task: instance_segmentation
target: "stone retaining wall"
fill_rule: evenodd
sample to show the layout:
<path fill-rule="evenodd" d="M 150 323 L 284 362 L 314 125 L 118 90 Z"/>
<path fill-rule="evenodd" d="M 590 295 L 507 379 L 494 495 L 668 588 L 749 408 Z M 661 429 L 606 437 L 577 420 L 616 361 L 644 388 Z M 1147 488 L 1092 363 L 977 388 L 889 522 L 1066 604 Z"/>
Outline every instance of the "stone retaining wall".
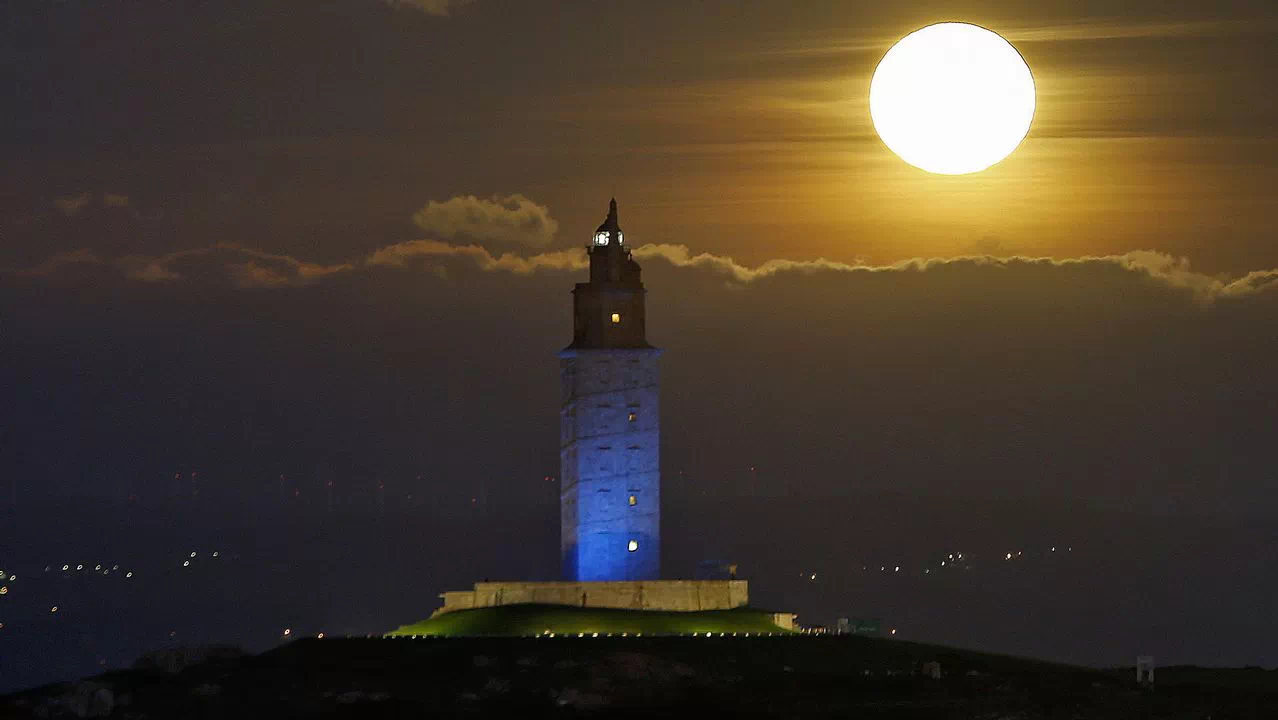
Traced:
<path fill-rule="evenodd" d="M 665 580 L 655 581 L 578 582 L 476 582 L 473 590 L 444 592 L 440 596 L 444 603 L 431 617 L 458 610 L 524 604 L 543 604 L 601 608 L 678 611 L 686 612 L 729 609 L 748 605 L 748 580 Z"/>

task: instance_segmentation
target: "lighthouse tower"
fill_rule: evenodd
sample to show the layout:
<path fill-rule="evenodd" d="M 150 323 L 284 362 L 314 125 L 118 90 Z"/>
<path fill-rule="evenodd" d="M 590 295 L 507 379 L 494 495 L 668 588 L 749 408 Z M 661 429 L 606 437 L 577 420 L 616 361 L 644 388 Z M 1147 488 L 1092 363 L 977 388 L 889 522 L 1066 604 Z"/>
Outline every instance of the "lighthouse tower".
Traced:
<path fill-rule="evenodd" d="M 589 247 L 590 280 L 574 286 L 574 341 L 561 352 L 561 546 L 564 578 L 570 581 L 620 581 L 653 580 L 660 578 L 658 360 L 661 351 L 647 343 L 645 328 L 645 294 L 639 265 L 633 260 L 618 223 L 617 203 L 612 199 L 606 221 L 597 228 Z"/>

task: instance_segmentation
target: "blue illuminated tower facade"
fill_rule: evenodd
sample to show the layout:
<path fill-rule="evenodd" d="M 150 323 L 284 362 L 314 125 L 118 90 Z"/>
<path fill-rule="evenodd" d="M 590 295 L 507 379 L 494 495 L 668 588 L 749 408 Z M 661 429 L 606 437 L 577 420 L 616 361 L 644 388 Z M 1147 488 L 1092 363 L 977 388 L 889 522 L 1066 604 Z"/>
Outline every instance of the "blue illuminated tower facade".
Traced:
<path fill-rule="evenodd" d="M 607 219 L 597 228 L 589 247 L 590 281 L 574 287 L 574 341 L 561 352 L 561 547 L 564 579 L 575 581 L 620 581 L 655 580 L 660 578 L 658 359 L 661 351 L 646 342 L 645 294 L 639 265 L 634 261 L 618 223 L 616 199 L 611 201 Z"/>

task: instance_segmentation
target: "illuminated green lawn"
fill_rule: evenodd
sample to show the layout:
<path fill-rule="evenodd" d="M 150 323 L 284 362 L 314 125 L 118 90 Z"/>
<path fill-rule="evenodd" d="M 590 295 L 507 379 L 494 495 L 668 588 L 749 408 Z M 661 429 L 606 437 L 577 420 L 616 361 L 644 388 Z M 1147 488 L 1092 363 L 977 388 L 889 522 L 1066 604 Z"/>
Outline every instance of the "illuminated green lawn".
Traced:
<path fill-rule="evenodd" d="M 771 612 L 747 608 L 696 612 L 651 611 L 540 605 L 513 605 L 452 612 L 435 618 L 403 626 L 387 634 L 391 636 L 413 635 L 447 637 L 516 636 L 540 635 L 549 632 L 557 635 L 606 634 L 678 635 L 697 633 L 764 633 L 785 634 L 791 632 L 773 624 Z"/>

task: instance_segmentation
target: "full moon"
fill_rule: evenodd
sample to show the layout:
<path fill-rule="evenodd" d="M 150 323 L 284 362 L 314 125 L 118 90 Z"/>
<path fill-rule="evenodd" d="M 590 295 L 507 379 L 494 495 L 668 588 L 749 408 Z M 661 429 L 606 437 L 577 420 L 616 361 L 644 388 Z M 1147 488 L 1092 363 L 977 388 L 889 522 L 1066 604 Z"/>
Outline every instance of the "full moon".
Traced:
<path fill-rule="evenodd" d="M 944 23 L 927 26 L 902 38 L 886 53 L 875 70 L 870 88 L 870 110 L 875 129 L 888 148 L 910 165 L 935 174 L 958 175 L 978 172 L 998 163 L 1014 151 L 1028 133 L 1035 111 L 1035 84 L 1028 65 L 1016 49 L 1000 35 L 979 26 L 962 23 Z"/>

